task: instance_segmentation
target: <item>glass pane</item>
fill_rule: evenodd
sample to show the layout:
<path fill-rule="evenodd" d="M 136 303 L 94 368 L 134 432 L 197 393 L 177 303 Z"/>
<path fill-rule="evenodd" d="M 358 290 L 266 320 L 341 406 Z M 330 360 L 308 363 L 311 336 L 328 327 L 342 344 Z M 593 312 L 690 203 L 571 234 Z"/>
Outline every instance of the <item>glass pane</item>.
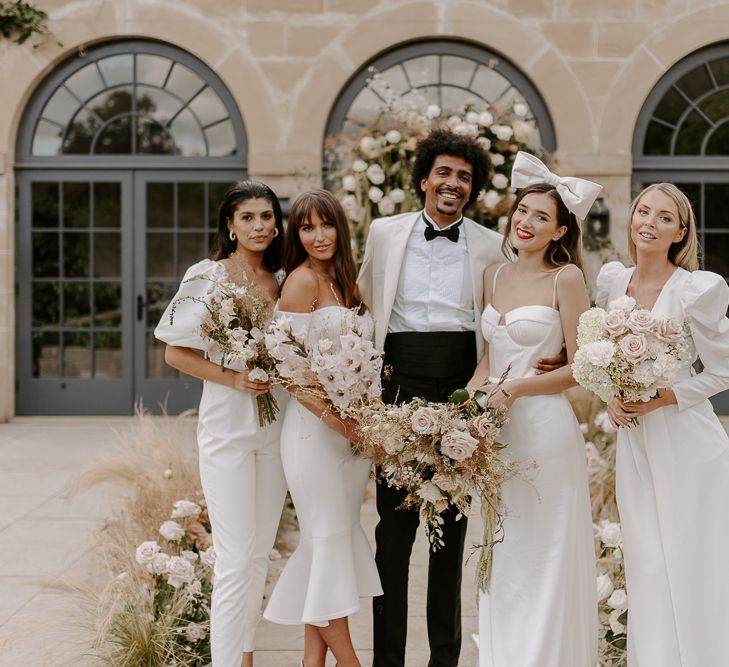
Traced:
<path fill-rule="evenodd" d="M 181 109 L 182 102 L 166 91 L 146 86 L 137 86 L 137 109 L 146 115 L 150 116 L 159 122 L 165 124 L 170 121 L 175 114 Z"/>
<path fill-rule="evenodd" d="M 725 233 L 707 233 L 704 237 L 704 269 L 715 272 L 725 277 L 729 277 L 729 234 Z"/>
<path fill-rule="evenodd" d="M 676 140 L 675 149 L 675 155 L 696 155 L 700 154 L 702 142 L 710 127 L 706 120 L 699 114 L 693 110 L 686 118 L 680 129 Z"/>
<path fill-rule="evenodd" d="M 93 184 L 94 200 L 94 227 L 100 227 L 119 228 L 121 225 L 121 186 L 119 183 L 107 182 L 98 182 Z"/>
<path fill-rule="evenodd" d="M 146 273 L 148 277 L 167 277 L 172 278 L 176 277 L 174 263 L 174 235 L 165 233 L 147 233 Z"/>
<path fill-rule="evenodd" d="M 443 55 L 441 61 L 441 70 L 442 68 L 441 80 L 455 86 L 468 87 L 475 70 L 477 69 L 478 64 L 472 60 L 461 57 Z"/>
<path fill-rule="evenodd" d="M 193 228 L 204 228 L 205 224 L 204 193 L 204 183 L 178 183 L 177 191 L 178 193 L 178 227 Z"/>
<path fill-rule="evenodd" d="M 181 273 L 188 267 L 194 264 L 207 256 L 207 234 L 183 233 L 178 235 L 178 265 L 179 273 Z"/>
<path fill-rule="evenodd" d="M 41 119 L 37 124 L 33 140 L 32 155 L 44 156 L 55 155 L 59 153 L 61 148 L 63 130 L 56 125 L 48 122 Z"/>
<path fill-rule="evenodd" d="M 178 376 L 176 370 L 167 364 L 164 359 L 166 345 L 161 341 L 157 340 L 152 332 L 147 333 L 147 360 L 146 369 L 148 378 L 173 378 Z"/>
<path fill-rule="evenodd" d="M 202 156 L 206 155 L 206 148 L 202 130 L 192 113 L 187 108 L 177 116 L 170 126 L 170 131 L 173 137 L 179 153 L 185 156 Z"/>
<path fill-rule="evenodd" d="M 90 295 L 90 287 L 88 283 L 84 282 L 65 282 L 63 285 L 63 296 L 64 300 L 63 309 L 63 323 L 66 328 L 87 328 L 91 326 Z"/>
<path fill-rule="evenodd" d="M 470 91 L 452 87 L 448 85 L 445 85 L 440 87 L 441 95 L 441 101 L 442 109 L 448 113 L 456 113 L 468 100 L 473 100 L 474 96 Z"/>
<path fill-rule="evenodd" d="M 715 79 L 720 86 L 729 84 L 729 57 L 711 62 L 710 67 Z"/>
<path fill-rule="evenodd" d="M 119 232 L 110 232 L 108 233 L 98 233 L 94 234 L 94 277 L 100 277 L 121 278 L 121 240 Z"/>
<path fill-rule="evenodd" d="M 687 94 L 689 98 L 694 99 L 698 97 L 702 94 L 713 88 L 713 85 L 706 69 L 705 65 L 702 64 L 683 76 L 676 84 L 679 88 Z"/>
<path fill-rule="evenodd" d="M 725 90 L 713 94 L 702 100 L 698 106 L 703 111 L 706 116 L 716 123 L 729 118 L 729 91 Z"/>
<path fill-rule="evenodd" d="M 32 224 L 34 228 L 38 228 L 51 227 L 55 228 L 59 226 L 59 184 L 56 182 L 33 182 L 31 185 L 32 209 Z"/>
<path fill-rule="evenodd" d="M 653 115 L 655 117 L 675 125 L 681 115 L 688 105 L 688 103 L 684 97 L 673 88 L 671 87 L 659 102 Z"/>
<path fill-rule="evenodd" d="M 719 156 L 725 156 L 729 155 L 729 123 L 724 123 L 712 134 L 707 144 L 705 153 L 706 155 Z"/>
<path fill-rule="evenodd" d="M 116 282 L 97 282 L 93 284 L 94 306 L 94 326 L 99 328 L 116 327 L 121 325 L 122 317 L 121 290 L 121 284 Z"/>
<path fill-rule="evenodd" d="M 90 336 L 88 333 L 66 332 L 63 335 L 64 348 L 63 353 L 63 375 L 66 377 L 75 377 L 90 378 L 92 374 L 92 357 L 90 343 Z"/>
<path fill-rule="evenodd" d="M 175 63 L 169 77 L 165 88 L 186 102 L 205 85 L 203 81 L 199 76 L 183 65 L 179 63 Z"/>
<path fill-rule="evenodd" d="M 58 377 L 60 374 L 59 337 L 59 333 L 55 332 L 34 332 L 32 335 L 33 355 L 32 362 L 33 369 L 32 373 L 34 377 Z"/>
<path fill-rule="evenodd" d="M 132 54 L 121 54 L 101 59 L 97 62 L 108 87 L 111 86 L 133 82 L 133 58 Z"/>
<path fill-rule="evenodd" d="M 67 79 L 64 85 L 72 91 L 80 100 L 84 101 L 92 97 L 106 87 L 100 75 L 95 63 L 91 63 L 74 74 Z"/>
<path fill-rule="evenodd" d="M 113 121 L 106 125 L 99 135 L 94 147 L 95 154 L 130 154 L 132 150 L 131 131 L 132 133 L 132 118 L 129 116 L 124 116 Z"/>
<path fill-rule="evenodd" d="M 60 320 L 59 313 L 59 300 L 60 296 L 59 285 L 57 282 L 34 282 L 32 285 L 32 326 L 39 327 L 59 324 Z"/>
<path fill-rule="evenodd" d="M 76 278 L 89 276 L 89 265 L 90 261 L 89 244 L 89 233 L 63 233 L 63 266 L 64 276 Z"/>
<path fill-rule="evenodd" d="M 236 144 L 235 135 L 232 123 L 229 119 L 210 128 L 205 131 L 209 147 L 209 156 L 215 156 L 234 155 L 236 151 Z"/>
<path fill-rule="evenodd" d="M 122 347 L 121 334 L 118 332 L 98 332 L 93 335 L 94 349 L 94 377 L 99 378 L 116 378 L 122 376 Z"/>
<path fill-rule="evenodd" d="M 408 77 L 413 87 L 416 87 L 440 83 L 438 56 L 434 55 L 429 55 L 411 59 L 403 63 L 408 75 Z"/>
<path fill-rule="evenodd" d="M 157 183 L 151 182 L 147 183 L 146 220 L 147 227 L 155 227 L 174 228 L 174 183 Z"/>
<path fill-rule="evenodd" d="M 232 184 L 227 182 L 213 182 L 208 184 L 208 226 L 213 229 L 217 229 L 217 223 L 218 209 L 224 198 L 224 195 Z"/>
<path fill-rule="evenodd" d="M 498 99 L 511 84 L 507 79 L 494 70 L 484 65 L 480 65 L 471 87 L 473 91 L 485 99 L 491 101 Z"/>
<path fill-rule="evenodd" d="M 644 142 L 643 151 L 645 155 L 670 155 L 671 151 L 671 141 L 673 136 L 674 130 L 663 125 L 655 121 L 651 121 L 648 126 Z"/>
<path fill-rule="evenodd" d="M 121 114 L 132 113 L 133 108 L 132 87 L 124 87 L 106 91 L 95 98 L 87 105 L 103 120 L 110 120 Z"/>
<path fill-rule="evenodd" d="M 411 87 L 405 73 L 404 67 L 399 64 L 382 72 L 382 76 L 387 82 L 392 90 L 393 90 L 397 93 L 403 93 Z"/>
<path fill-rule="evenodd" d="M 89 193 L 90 187 L 88 183 L 80 182 L 63 182 L 63 227 L 70 228 L 88 227 L 90 214 L 89 199 L 90 195 Z"/>
<path fill-rule="evenodd" d="M 139 154 L 174 155 L 178 152 L 174 141 L 167 129 L 157 122 L 151 119 L 139 117 L 136 120 L 137 143 L 136 152 Z"/>
<path fill-rule="evenodd" d="M 729 182 L 725 183 L 706 183 L 704 187 L 705 201 L 705 207 L 704 211 L 705 219 L 704 223 L 707 228 L 720 228 L 729 229 Z"/>
<path fill-rule="evenodd" d="M 101 126 L 101 120 L 91 110 L 84 108 L 78 113 L 69 127 L 63 145 L 63 152 L 67 154 L 88 154 L 91 150 L 92 142 L 94 137 Z"/>
<path fill-rule="evenodd" d="M 32 268 L 34 277 L 57 277 L 59 274 L 59 235 L 55 232 L 32 232 Z"/>
<path fill-rule="evenodd" d="M 206 126 L 222 120 L 228 116 L 227 110 L 218 96 L 210 87 L 206 87 L 190 104 L 189 107 L 197 116 L 202 125 Z"/>
<path fill-rule="evenodd" d="M 689 199 L 697 219 L 699 218 L 701 209 L 701 183 L 676 183 L 677 187 L 684 192 Z"/>
<path fill-rule="evenodd" d="M 149 84 L 155 86 L 162 87 L 173 62 L 167 58 L 160 56 L 148 54 L 139 54 L 137 57 L 137 79 L 138 83 Z"/>
<path fill-rule="evenodd" d="M 80 105 L 70 92 L 63 87 L 59 87 L 48 101 L 42 113 L 43 117 L 62 126 L 66 125 Z"/>
<path fill-rule="evenodd" d="M 358 94 L 352 104 L 348 113 L 348 117 L 352 120 L 363 125 L 368 125 L 374 123 L 379 116 L 384 105 L 383 101 L 378 97 L 368 88 L 363 88 Z"/>
<path fill-rule="evenodd" d="M 160 320 L 167 306 L 176 294 L 179 284 L 176 282 L 148 282 L 146 298 L 147 302 L 147 325 L 151 327 L 156 327 Z"/>

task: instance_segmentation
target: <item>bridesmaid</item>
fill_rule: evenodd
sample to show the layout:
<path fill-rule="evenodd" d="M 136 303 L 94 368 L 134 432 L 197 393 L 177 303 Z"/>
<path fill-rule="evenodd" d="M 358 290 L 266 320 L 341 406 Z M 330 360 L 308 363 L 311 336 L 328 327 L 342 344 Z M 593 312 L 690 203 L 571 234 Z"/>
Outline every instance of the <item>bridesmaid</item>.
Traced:
<path fill-rule="evenodd" d="M 326 415 L 295 393 L 287 405 L 281 433 L 281 457 L 301 528 L 300 544 L 283 571 L 264 614 L 266 619 L 283 624 L 305 624 L 304 667 L 324 667 L 328 650 L 332 651 L 339 667 L 361 667 L 350 638 L 348 617 L 360 609 L 360 598 L 381 595 L 382 591 L 372 552 L 360 523 L 360 510 L 370 470 L 369 462 L 352 455 L 348 441 L 348 425 L 331 413 Z M 349 228 L 345 213 L 339 201 L 324 189 L 300 195 L 292 205 L 284 246 L 284 261 L 287 277 L 282 290 L 281 309 L 292 321 L 292 327 L 298 336 L 306 337 L 311 345 L 324 338 L 339 346 L 341 335 L 351 333 L 371 337 L 375 326 L 361 301 L 356 283 L 356 266 L 352 255 Z"/>
<path fill-rule="evenodd" d="M 207 280 L 184 281 L 195 275 L 225 277 L 237 283 L 246 277 L 264 289 L 273 304 L 277 299 L 279 288 L 275 274 L 280 268 L 283 227 L 280 203 L 270 187 L 255 181 L 245 181 L 232 186 L 226 193 L 219 209 L 216 249 L 213 260 L 205 259 L 189 268 L 178 291 L 155 330 L 155 336 L 167 344 L 165 359 L 170 366 L 205 381 L 199 409 L 198 438 L 200 476 L 213 531 L 213 542 L 216 555 L 211 613 L 211 640 L 212 664 L 216 667 L 242 667 L 252 667 L 255 631 L 260 614 L 269 554 L 274 542 L 286 491 L 279 450 L 280 418 L 270 425 L 259 428 L 255 396 L 270 390 L 269 384 L 250 380 L 247 371 L 241 367 L 221 369 L 219 356 L 207 354 L 209 343 L 200 337 L 198 329 L 207 312 L 203 304 L 189 299 L 177 303 L 171 323 L 172 304 L 181 297 L 205 298 L 210 284 Z M 284 395 L 276 398 L 282 410 Z"/>
<path fill-rule="evenodd" d="M 729 439 L 707 398 L 729 388 L 729 321 L 726 317 L 729 290 L 723 276 L 699 270 L 696 220 L 687 196 L 672 184 L 660 183 L 645 188 L 631 204 L 628 231 L 628 248 L 635 267 L 626 268 L 617 261 L 604 265 L 597 279 L 597 304 L 603 307 L 612 300 L 627 294 L 658 317 L 687 318 L 696 352 L 704 368 L 697 374 L 688 366 L 670 388 L 660 389 L 657 397 L 646 402 L 626 403 L 615 397 L 608 406 L 609 417 L 618 430 L 616 473 L 617 498 L 623 531 L 626 584 L 629 600 L 628 623 L 628 664 L 632 667 L 692 667 L 727 664 L 729 653 L 729 578 L 726 571 L 729 536 L 727 517 L 729 505 Z M 627 428 L 634 418 L 638 426 Z"/>

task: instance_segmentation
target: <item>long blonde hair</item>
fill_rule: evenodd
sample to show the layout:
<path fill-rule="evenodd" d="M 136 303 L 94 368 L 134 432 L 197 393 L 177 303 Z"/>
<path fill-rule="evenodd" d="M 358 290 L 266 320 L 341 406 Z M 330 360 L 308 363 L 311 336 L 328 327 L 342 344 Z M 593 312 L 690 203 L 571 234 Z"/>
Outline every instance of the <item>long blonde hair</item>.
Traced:
<path fill-rule="evenodd" d="M 658 190 L 670 197 L 677 207 L 680 227 L 687 231 L 681 240 L 671 245 L 668 252 L 668 259 L 675 265 L 690 271 L 699 269 L 699 248 L 696 219 L 690 202 L 686 194 L 672 183 L 662 182 L 647 186 L 635 197 L 631 203 L 628 219 L 628 249 L 630 257 L 635 264 L 637 260 L 636 246 L 631 237 L 631 224 L 634 213 L 642 197 L 647 193 L 654 190 Z"/>

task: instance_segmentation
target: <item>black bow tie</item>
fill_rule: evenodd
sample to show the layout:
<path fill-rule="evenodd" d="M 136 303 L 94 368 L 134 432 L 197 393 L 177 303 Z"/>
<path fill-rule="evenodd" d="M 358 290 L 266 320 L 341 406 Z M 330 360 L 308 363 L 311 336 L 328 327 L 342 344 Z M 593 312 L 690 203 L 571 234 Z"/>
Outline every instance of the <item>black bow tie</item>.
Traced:
<path fill-rule="evenodd" d="M 431 223 L 424 217 L 423 218 L 425 225 L 424 235 L 427 242 L 439 237 L 444 237 L 455 243 L 459 239 L 461 220 L 457 224 L 446 229 L 435 229 Z"/>

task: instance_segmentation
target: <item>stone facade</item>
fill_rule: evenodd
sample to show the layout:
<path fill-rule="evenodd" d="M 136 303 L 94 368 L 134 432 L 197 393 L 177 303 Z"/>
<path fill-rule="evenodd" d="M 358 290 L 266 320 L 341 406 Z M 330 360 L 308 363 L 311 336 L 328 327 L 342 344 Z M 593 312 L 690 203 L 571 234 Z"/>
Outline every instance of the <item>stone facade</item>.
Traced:
<path fill-rule="evenodd" d="M 127 37 L 146 37 L 173 44 L 194 54 L 220 75 L 241 110 L 249 142 L 249 174 L 268 182 L 280 195 L 290 196 L 320 181 L 321 145 L 328 113 L 351 75 L 374 56 L 406 42 L 441 36 L 480 44 L 502 54 L 529 77 L 542 95 L 554 121 L 562 169 L 604 183 L 618 246 L 628 205 L 631 170 L 631 143 L 636 119 L 651 88 L 674 63 L 697 49 L 729 38 L 729 2 L 701 0 L 282 0 L 93 0 L 69 3 L 65 0 L 38 0 L 35 4 L 49 13 L 53 36 L 36 48 L 0 42 L 0 89 L 4 90 L 0 106 L 0 421 L 14 414 L 14 154 L 18 128 L 28 99 L 40 82 L 63 60 L 93 43 Z"/>

